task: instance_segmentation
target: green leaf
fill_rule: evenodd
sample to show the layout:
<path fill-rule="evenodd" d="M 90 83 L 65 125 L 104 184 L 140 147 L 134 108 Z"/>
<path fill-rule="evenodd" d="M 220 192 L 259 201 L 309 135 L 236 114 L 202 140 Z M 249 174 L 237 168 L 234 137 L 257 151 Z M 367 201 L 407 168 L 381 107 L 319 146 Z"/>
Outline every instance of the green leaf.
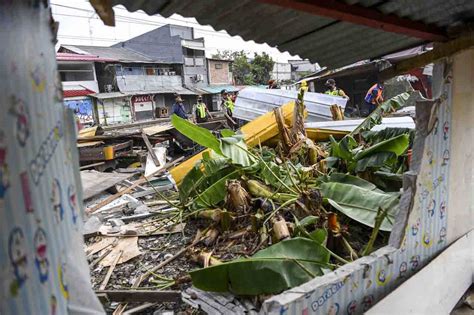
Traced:
<path fill-rule="evenodd" d="M 180 202 L 185 203 L 193 191 L 196 190 L 201 181 L 204 174 L 201 170 L 201 164 L 197 163 L 186 175 L 183 179 L 182 183 L 179 187 L 179 192 Z"/>
<path fill-rule="evenodd" d="M 246 167 L 252 165 L 254 161 L 249 155 L 247 151 L 247 146 L 243 140 L 243 139 L 237 136 L 226 138 L 221 138 L 221 143 L 220 148 L 223 155 L 231 160 L 233 164 L 240 165 Z"/>
<path fill-rule="evenodd" d="M 382 224 L 380 229 L 384 231 L 390 231 L 398 211 L 399 194 L 379 192 L 348 184 L 338 183 L 323 183 L 320 188 L 323 195 L 333 207 L 352 219 L 370 227 L 374 226 L 378 208 L 388 209 L 387 215 Z"/>
<path fill-rule="evenodd" d="M 409 142 L 413 144 L 414 133 L 415 133 L 413 129 L 405 128 L 389 127 L 382 130 L 374 131 L 365 131 L 361 133 L 365 141 L 370 144 L 374 144 L 393 138 L 398 136 L 402 134 L 409 134 Z"/>
<path fill-rule="evenodd" d="M 357 172 L 362 172 L 369 168 L 372 169 L 376 169 L 380 168 L 386 164 L 393 163 L 397 161 L 397 157 L 395 153 L 391 152 L 379 152 L 371 155 L 367 157 L 361 159 L 351 164 L 350 168 Z"/>
<path fill-rule="evenodd" d="M 378 171 L 374 173 L 372 178 L 374 183 L 375 184 L 380 188 L 385 191 L 397 192 L 402 188 L 403 184 L 403 175 L 401 174 L 397 174 L 379 171 Z"/>
<path fill-rule="evenodd" d="M 230 179 L 235 179 L 239 177 L 239 171 L 233 171 L 233 172 L 221 178 L 210 186 L 196 197 L 195 202 L 197 207 L 211 207 L 216 205 L 225 199 L 226 191 L 226 181 Z"/>
<path fill-rule="evenodd" d="M 353 156 L 352 149 L 356 147 L 358 145 L 355 139 L 351 136 L 347 135 L 342 139 L 338 142 L 334 139 L 332 135 L 329 136 L 329 137 L 331 144 L 331 156 L 341 158 L 345 160 L 351 160 Z"/>
<path fill-rule="evenodd" d="M 227 129 L 222 129 L 220 132 L 223 138 L 224 137 L 231 137 L 235 135 L 235 132 L 233 130 Z"/>
<path fill-rule="evenodd" d="M 317 229 L 309 233 L 310 238 L 316 242 L 320 244 L 325 244 L 324 242 L 326 241 L 328 234 L 326 229 L 322 228 L 318 229 Z"/>
<path fill-rule="evenodd" d="M 322 267 L 328 267 L 329 253 L 325 247 L 312 240 L 301 238 L 296 238 L 284 241 L 257 252 L 253 257 L 246 259 L 241 259 L 189 272 L 194 286 L 205 291 L 224 292 L 229 291 L 235 294 L 244 295 L 274 294 L 302 284 L 322 274 Z"/>
<path fill-rule="evenodd" d="M 366 149 L 360 151 L 355 155 L 354 159 L 359 160 L 363 158 L 379 152 L 393 152 L 397 157 L 403 153 L 408 149 L 409 141 L 409 136 L 406 134 L 402 134 L 398 136 L 384 141 L 383 141 L 372 146 Z"/>
<path fill-rule="evenodd" d="M 378 107 L 358 126 L 349 134 L 353 136 L 365 130 L 370 130 L 376 125 L 380 124 L 382 120 L 383 115 L 398 109 L 404 106 L 407 102 L 413 92 L 405 92 L 394 97 L 388 100 L 383 103 Z"/>
<path fill-rule="evenodd" d="M 220 147 L 220 142 L 208 129 L 200 127 L 174 114 L 171 116 L 171 121 L 175 129 L 193 141 L 203 146 L 214 150 L 217 154 L 222 155 Z"/>
<path fill-rule="evenodd" d="M 372 190 L 376 189 L 376 185 L 359 177 L 347 174 L 339 173 L 335 172 L 328 176 L 321 177 L 321 180 L 325 182 L 336 182 L 358 186 L 367 189 Z"/>

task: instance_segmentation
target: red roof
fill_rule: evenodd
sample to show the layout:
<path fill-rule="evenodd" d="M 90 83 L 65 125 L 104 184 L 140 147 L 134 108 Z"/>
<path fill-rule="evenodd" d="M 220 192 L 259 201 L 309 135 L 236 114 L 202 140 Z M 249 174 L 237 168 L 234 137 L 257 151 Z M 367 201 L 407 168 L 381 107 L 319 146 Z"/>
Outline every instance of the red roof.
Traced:
<path fill-rule="evenodd" d="M 83 89 L 77 90 L 77 89 L 75 90 L 64 90 L 63 93 L 64 98 L 77 97 L 83 96 L 87 96 L 91 94 L 95 94 L 95 92 L 88 89 Z"/>
<path fill-rule="evenodd" d="M 65 53 L 57 52 L 56 57 L 58 61 L 81 61 L 102 62 L 112 62 L 117 61 L 117 60 L 109 58 L 102 58 L 98 56 L 86 54 Z"/>

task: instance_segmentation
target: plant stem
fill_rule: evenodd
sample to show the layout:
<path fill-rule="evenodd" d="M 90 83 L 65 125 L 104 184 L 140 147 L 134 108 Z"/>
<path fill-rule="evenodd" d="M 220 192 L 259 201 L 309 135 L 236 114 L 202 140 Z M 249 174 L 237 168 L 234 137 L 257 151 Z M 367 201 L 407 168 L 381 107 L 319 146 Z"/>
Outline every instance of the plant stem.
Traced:
<path fill-rule="evenodd" d="M 297 199 L 298 198 L 294 198 L 287 201 L 280 205 L 280 207 L 279 207 L 270 213 L 268 217 L 267 217 L 263 223 L 263 225 L 267 223 L 280 209 L 288 205 L 289 204 L 294 203 Z"/>
<path fill-rule="evenodd" d="M 374 227 L 371 234 L 369 241 L 363 251 L 361 255 L 365 256 L 371 253 L 374 244 L 381 225 L 386 216 L 388 212 L 388 209 L 383 210 L 383 209 L 379 207 L 375 220 Z"/>

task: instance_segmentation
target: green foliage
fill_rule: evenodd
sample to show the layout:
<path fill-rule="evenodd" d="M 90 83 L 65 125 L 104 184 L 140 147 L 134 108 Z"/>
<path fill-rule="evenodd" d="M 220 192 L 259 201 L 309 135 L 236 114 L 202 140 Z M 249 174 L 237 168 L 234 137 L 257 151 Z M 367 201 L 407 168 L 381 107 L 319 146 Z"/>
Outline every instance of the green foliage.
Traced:
<path fill-rule="evenodd" d="M 319 243 L 305 238 L 294 238 L 276 244 L 260 251 L 250 258 L 236 260 L 190 272 L 193 284 L 197 288 L 208 291 L 221 292 L 231 292 L 235 294 L 244 295 L 274 294 L 304 283 L 323 273 L 321 267 L 328 267 L 330 252 Z"/>
<path fill-rule="evenodd" d="M 398 204 L 399 194 L 391 193 L 386 193 L 376 190 L 372 190 L 349 184 L 345 184 L 336 182 L 323 183 L 320 187 L 323 196 L 333 207 L 354 220 L 373 228 L 378 209 L 388 210 L 387 215 L 381 225 L 380 229 L 384 231 L 390 231 L 394 222 L 396 213 L 398 212 Z"/>
<path fill-rule="evenodd" d="M 232 71 L 234 78 L 235 84 L 240 85 L 246 85 L 267 84 L 270 78 L 270 74 L 273 69 L 274 63 L 273 59 L 268 54 L 264 52 L 261 54 L 255 53 L 253 60 L 248 60 L 250 59 L 245 51 L 236 51 L 224 50 L 212 55 L 212 58 L 228 60 L 233 61 L 232 66 Z"/>
<path fill-rule="evenodd" d="M 172 114 L 171 121 L 174 127 L 181 133 L 193 141 L 214 151 L 218 154 L 223 155 L 220 148 L 220 143 L 218 140 L 208 129 L 200 127 L 174 114 Z"/>

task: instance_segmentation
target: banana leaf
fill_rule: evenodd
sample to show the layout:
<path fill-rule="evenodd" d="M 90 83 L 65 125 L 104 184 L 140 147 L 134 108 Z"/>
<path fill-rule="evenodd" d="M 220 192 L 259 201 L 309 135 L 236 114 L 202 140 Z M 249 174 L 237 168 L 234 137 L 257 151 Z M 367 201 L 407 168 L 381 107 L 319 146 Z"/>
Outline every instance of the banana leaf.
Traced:
<path fill-rule="evenodd" d="M 397 161 L 397 157 L 395 153 L 391 152 L 379 152 L 371 155 L 367 157 L 361 159 L 350 165 L 350 169 L 357 173 L 358 172 L 363 172 L 368 169 L 378 169 L 387 164 L 392 164 Z"/>
<path fill-rule="evenodd" d="M 194 286 L 205 291 L 222 292 L 230 292 L 240 295 L 274 294 L 302 284 L 324 273 L 321 268 L 328 268 L 329 252 L 325 247 L 315 241 L 304 238 L 294 238 L 276 244 L 260 251 L 250 258 L 236 260 L 189 272 Z"/>
<path fill-rule="evenodd" d="M 201 182 L 204 175 L 202 171 L 201 170 L 201 164 L 197 163 L 186 175 L 183 179 L 182 183 L 179 187 L 179 192 L 180 202 L 185 203 L 193 191 L 195 191 Z"/>
<path fill-rule="evenodd" d="M 413 92 L 406 92 L 398 95 L 384 102 L 378 107 L 358 126 L 349 134 L 353 136 L 363 131 L 372 129 L 376 125 L 381 124 L 382 118 L 383 115 L 403 107 L 407 102 Z"/>
<path fill-rule="evenodd" d="M 209 148 L 213 150 L 220 155 L 222 154 L 220 147 L 220 142 L 208 129 L 200 127 L 174 114 L 172 114 L 171 121 L 174 127 L 181 133 L 193 141 L 205 147 Z"/>
<path fill-rule="evenodd" d="M 370 144 L 374 144 L 393 138 L 398 136 L 402 134 L 409 134 L 409 143 L 412 144 L 414 137 L 414 129 L 405 128 L 389 127 L 382 130 L 374 131 L 366 131 L 362 132 L 362 136 L 366 142 Z"/>
<path fill-rule="evenodd" d="M 232 130 L 228 129 L 224 129 L 220 131 L 220 132 L 223 138 L 224 137 L 231 137 L 235 135 L 235 132 Z"/>
<path fill-rule="evenodd" d="M 375 190 L 377 188 L 374 184 L 359 177 L 347 174 L 339 173 L 335 172 L 330 175 L 326 175 L 320 178 L 323 182 L 336 182 L 358 186 L 367 189 L 371 190 Z"/>
<path fill-rule="evenodd" d="M 358 145 L 356 141 L 353 137 L 349 136 L 346 136 L 338 142 L 336 141 L 332 135 L 329 136 L 329 137 L 331 144 L 331 156 L 341 158 L 345 160 L 352 160 L 353 158 L 353 154 L 352 150 Z"/>
<path fill-rule="evenodd" d="M 236 170 L 227 175 L 222 177 L 211 185 L 196 197 L 194 206 L 199 208 L 216 206 L 219 203 L 224 200 L 226 193 L 226 184 L 227 180 L 239 178 L 240 174 L 239 170 Z"/>
<path fill-rule="evenodd" d="M 333 207 L 352 219 L 370 227 L 374 227 L 375 220 L 379 207 L 384 210 L 388 209 L 387 215 L 381 225 L 380 230 L 385 231 L 391 231 L 395 217 L 398 211 L 399 193 L 385 193 L 364 188 L 353 185 L 334 182 L 330 183 L 323 183 L 320 187 L 323 196 Z"/>
<path fill-rule="evenodd" d="M 401 174 L 397 174 L 379 171 L 373 173 L 372 179 L 374 183 L 375 184 L 381 189 L 388 192 L 396 192 L 400 190 L 402 188 L 403 184 L 403 175 Z"/>
<path fill-rule="evenodd" d="M 235 135 L 237 136 L 222 138 L 220 140 L 220 148 L 223 155 L 231 160 L 233 164 L 242 165 L 240 166 L 246 167 L 251 165 L 254 163 L 254 159 L 248 154 L 247 150 L 248 150 L 247 146 L 243 140 L 243 136 L 239 136 Z"/>
<path fill-rule="evenodd" d="M 366 149 L 359 151 L 354 157 L 355 160 L 359 160 L 365 157 L 367 157 L 376 153 L 383 152 L 392 152 L 398 156 L 404 153 L 408 149 L 409 143 L 409 136 L 406 134 L 402 134 L 398 136 L 384 141 L 383 141 L 372 146 Z"/>

